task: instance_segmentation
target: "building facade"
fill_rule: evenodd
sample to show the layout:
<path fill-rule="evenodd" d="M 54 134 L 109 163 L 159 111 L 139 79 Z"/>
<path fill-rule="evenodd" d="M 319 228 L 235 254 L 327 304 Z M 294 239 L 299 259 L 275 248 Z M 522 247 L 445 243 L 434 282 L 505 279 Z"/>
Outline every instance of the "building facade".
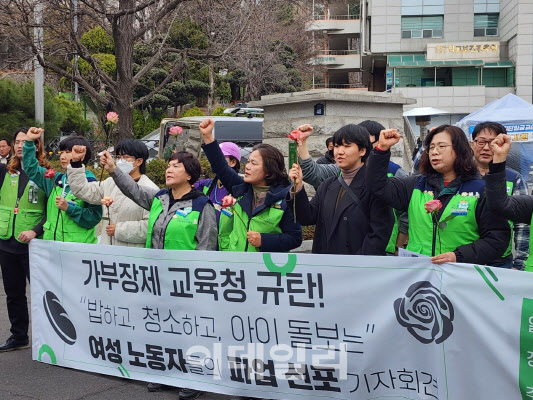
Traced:
<path fill-rule="evenodd" d="M 415 107 L 433 107 L 442 109 L 458 116 L 467 114 L 508 93 L 514 93 L 530 103 L 533 99 L 533 0 L 372 0 L 357 2 L 334 0 L 320 3 L 316 0 L 313 5 L 314 15 L 308 29 L 313 32 L 316 51 L 315 65 L 322 65 L 325 71 L 315 74 L 314 87 L 347 88 L 383 92 L 401 93 L 406 97 L 417 99 L 417 105 L 406 106 L 406 110 Z"/>

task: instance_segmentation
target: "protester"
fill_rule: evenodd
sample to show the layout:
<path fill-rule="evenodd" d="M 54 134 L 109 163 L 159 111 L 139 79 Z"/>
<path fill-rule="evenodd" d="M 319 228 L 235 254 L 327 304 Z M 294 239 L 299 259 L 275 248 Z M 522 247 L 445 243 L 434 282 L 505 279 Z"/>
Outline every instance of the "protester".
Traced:
<path fill-rule="evenodd" d="M 115 183 L 124 195 L 141 207 L 149 211 L 148 229 L 146 240 L 146 248 L 178 250 L 216 250 L 217 238 L 217 228 L 215 211 L 209 199 L 198 190 L 192 186 L 200 176 L 201 168 L 198 159 L 190 153 L 182 151 L 173 153 L 170 158 L 166 172 L 166 189 L 162 189 L 139 185 L 131 175 L 127 173 L 115 163 L 109 152 L 105 151 L 101 157 L 101 164 L 110 174 Z M 185 388 L 180 390 L 179 398 L 183 400 L 196 399 L 202 392 Z M 149 391 L 159 391 L 165 386 L 155 383 L 149 383 L 147 387 Z"/>
<path fill-rule="evenodd" d="M 11 143 L 9 139 L 3 138 L 5 139 L 0 139 L 0 164 L 8 164 L 11 157 Z"/>
<path fill-rule="evenodd" d="M 108 222 L 103 226 L 100 244 L 136 247 L 145 247 L 146 242 L 149 212 L 136 204 L 122 193 L 111 177 L 101 182 L 88 182 L 85 176 L 85 167 L 82 162 L 86 155 L 86 146 L 74 146 L 72 152 L 72 160 L 67 169 L 68 180 L 73 194 L 78 198 L 92 204 L 102 204 L 102 200 L 107 197 L 113 202 L 110 206 L 104 208 L 104 220 Z M 145 186 L 155 190 L 159 190 L 158 186 L 145 175 L 148 150 L 145 144 L 139 140 L 127 139 L 118 143 L 115 150 L 117 160 L 116 164 L 124 173 L 129 174 L 138 185 Z"/>
<path fill-rule="evenodd" d="M 533 210 L 533 196 L 529 195 L 517 195 L 509 196 L 508 191 L 506 165 L 506 161 L 511 145 L 511 139 L 509 135 L 505 134 L 499 134 L 491 143 L 491 148 L 493 155 L 493 162 L 489 164 L 489 171 L 485 177 L 487 185 L 486 192 L 488 206 L 490 209 L 515 223 L 530 224 L 533 222 L 532 218 Z M 533 247 L 532 239 L 530 233 L 529 242 L 529 255 L 525 263 L 525 271 L 533 271 L 533 258 L 531 254 Z"/>
<path fill-rule="evenodd" d="M 384 255 L 394 221 L 391 209 L 371 195 L 366 186 L 364 163 L 371 149 L 371 144 L 367 130 L 361 126 L 350 124 L 339 129 L 334 135 L 334 150 L 335 160 L 341 171 L 340 176 L 327 178 L 319 187 L 314 197 L 310 202 L 303 186 L 303 174 L 298 164 L 294 164 L 289 173 L 289 177 L 295 182 L 296 192 L 295 200 L 297 221 L 303 225 L 316 225 L 312 253 L 330 254 Z M 300 128 L 304 130 L 311 126 L 305 125 Z"/>
<path fill-rule="evenodd" d="M 141 207 L 150 211 L 149 216 L 146 244 L 146 248 L 182 250 L 215 250 L 217 239 L 217 226 L 214 208 L 208 198 L 192 186 L 200 176 L 201 168 L 198 159 L 190 153 L 181 151 L 171 155 L 166 172 L 166 189 L 161 189 L 138 185 L 130 175 L 123 172 L 115 163 L 109 152 L 105 151 L 101 157 L 101 165 L 105 167 L 122 193 Z"/>
<path fill-rule="evenodd" d="M 441 125 L 428 134 L 424 143 L 426 150 L 423 155 L 420 164 L 422 175 L 403 178 L 387 178 L 387 170 L 391 147 L 399 141 L 400 135 L 396 129 L 382 130 L 377 147 L 372 151 L 367 163 L 367 181 L 371 192 L 390 206 L 402 211 L 409 210 L 409 237 L 408 250 L 430 256 L 433 263 L 458 262 L 482 264 L 492 264 L 506 251 L 510 238 L 510 227 L 505 218 L 488 210 L 484 190 L 485 184 L 475 165 L 472 151 L 462 129 L 449 125 Z M 425 209 L 434 205 L 433 211 Z M 426 204 L 432 200 L 440 201 Z"/>
<path fill-rule="evenodd" d="M 472 133 L 472 147 L 477 167 L 483 177 L 489 170 L 489 164 L 492 160 L 493 156 L 490 144 L 498 134 L 506 134 L 507 132 L 504 126 L 495 122 L 484 122 L 476 125 Z M 523 270 L 529 251 L 529 243 L 530 227 L 528 224 L 516 223 L 510 223 L 514 238 L 516 256 L 513 262 L 512 245 L 511 240 L 507 249 L 501 258 L 494 263 L 494 266 Z M 508 195 L 528 195 L 527 183 L 518 172 L 510 168 L 506 168 L 506 182 Z"/>
<path fill-rule="evenodd" d="M 93 205 L 75 197 L 72 193 L 65 173 L 46 169 L 39 165 L 35 154 L 36 150 L 34 141 L 40 138 L 44 130 L 40 128 L 31 127 L 27 133 L 27 139 L 23 148 L 23 168 L 30 179 L 48 195 L 47 208 L 47 218 L 44 228 L 43 239 L 68 242 L 97 243 L 97 239 L 95 235 L 95 227 L 100 222 L 102 215 L 102 205 Z M 60 156 L 61 166 L 65 171 L 70 162 L 72 155 L 72 148 L 76 145 L 82 145 L 88 147 L 83 164 L 87 164 L 91 157 L 90 145 L 86 138 L 76 136 L 67 138 L 60 142 Z M 93 173 L 86 170 L 86 179 L 90 182 L 97 181 Z"/>
<path fill-rule="evenodd" d="M 312 130 L 302 130 L 303 125 L 298 128 L 302 133 L 298 148 L 300 163 L 302 169 L 304 182 L 311 184 L 316 188 L 325 180 L 330 177 L 336 177 L 340 174 L 340 169 L 336 164 L 332 165 L 320 165 L 312 160 L 308 150 L 307 139 L 312 133 Z M 386 250 L 388 254 L 397 254 L 398 248 L 404 247 L 408 240 L 408 213 L 394 210 L 395 223 Z M 385 129 L 382 125 L 375 121 L 367 120 L 357 124 L 368 131 L 372 147 L 375 147 L 381 131 Z M 389 161 L 389 165 L 387 173 L 388 177 L 404 177 L 408 174 L 396 163 Z"/>
<path fill-rule="evenodd" d="M 217 223 L 220 218 L 223 200 L 229 193 L 217 176 L 212 179 L 201 179 L 194 184 L 195 188 L 203 192 L 211 201 L 216 209 L 217 217 Z M 240 165 L 241 153 L 239 148 L 235 143 L 229 142 L 224 142 L 220 144 L 220 148 L 228 164 L 235 172 L 239 173 L 240 169 Z"/>
<path fill-rule="evenodd" d="M 204 142 L 203 149 L 211 165 L 214 172 L 231 195 L 236 199 L 236 203 L 226 209 L 226 213 L 222 213 L 220 219 L 219 246 L 221 251 L 243 251 L 286 252 L 299 246 L 302 241 L 301 226 L 294 221 L 294 216 L 288 207 L 285 199 L 291 187 L 285 169 L 283 156 L 279 150 L 267 144 L 255 145 L 246 165 L 244 180 L 227 163 L 219 146 L 212 134 L 214 123 L 212 119 L 205 119 L 199 126 Z"/>
<path fill-rule="evenodd" d="M 30 281 L 28 244 L 31 240 L 42 235 L 43 231 L 43 226 L 46 220 L 46 195 L 28 177 L 22 168 L 22 150 L 26 136 L 27 128 L 19 128 L 12 137 L 15 145 L 15 152 L 8 165 L 0 164 L 0 182 L 2 182 L 0 190 L 0 263 L 8 313 L 11 326 L 10 330 L 11 335 L 6 342 L 0 345 L 0 352 L 21 349 L 29 347 L 28 329 L 29 323 L 29 317 L 26 294 L 26 279 Z M 47 168 L 49 165 L 40 139 L 37 143 L 36 156 L 41 166 Z"/>
<path fill-rule="evenodd" d="M 333 137 L 330 137 L 326 139 L 326 146 L 327 150 L 325 154 L 317 160 L 317 164 L 335 164 L 334 153 L 334 148 Z"/>

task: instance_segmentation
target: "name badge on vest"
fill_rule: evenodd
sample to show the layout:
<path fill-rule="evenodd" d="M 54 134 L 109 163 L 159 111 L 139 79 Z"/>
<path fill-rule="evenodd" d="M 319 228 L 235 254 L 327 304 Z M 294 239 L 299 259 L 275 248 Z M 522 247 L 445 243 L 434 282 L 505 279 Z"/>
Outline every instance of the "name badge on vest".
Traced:
<path fill-rule="evenodd" d="M 184 217 L 185 217 L 192 212 L 192 207 L 186 207 L 186 208 L 179 210 L 178 209 L 173 217 L 173 218 L 177 218 L 177 215 Z"/>
<path fill-rule="evenodd" d="M 457 208 L 452 210 L 451 213 L 452 215 L 456 215 L 463 216 L 468 214 L 469 203 L 466 201 L 462 200 L 457 204 Z"/>

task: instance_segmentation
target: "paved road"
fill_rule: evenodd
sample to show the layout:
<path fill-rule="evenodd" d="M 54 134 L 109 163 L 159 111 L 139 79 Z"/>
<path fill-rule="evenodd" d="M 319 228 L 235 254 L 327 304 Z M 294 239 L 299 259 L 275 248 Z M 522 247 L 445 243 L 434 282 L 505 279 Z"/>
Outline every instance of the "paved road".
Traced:
<path fill-rule="evenodd" d="M 0 353 L 0 400 L 81 400 L 138 400 L 142 399 L 157 400 L 178 399 L 178 390 L 174 389 L 150 394 L 146 389 L 146 383 L 112 377 L 49 365 L 32 360 L 31 349 Z M 0 287 L 0 342 L 4 342 L 9 336 L 9 322 L 5 302 L 6 298 L 2 283 Z M 208 393 L 201 396 L 199 400 L 228 400 L 232 397 Z"/>

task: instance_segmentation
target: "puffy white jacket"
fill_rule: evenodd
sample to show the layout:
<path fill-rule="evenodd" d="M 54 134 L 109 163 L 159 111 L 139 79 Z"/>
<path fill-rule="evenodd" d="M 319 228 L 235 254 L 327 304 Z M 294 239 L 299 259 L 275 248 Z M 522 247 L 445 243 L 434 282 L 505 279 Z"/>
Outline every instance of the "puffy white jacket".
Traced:
<path fill-rule="evenodd" d="M 102 219 L 101 244 L 135 247 L 145 247 L 146 242 L 149 211 L 145 210 L 124 195 L 116 185 L 112 178 L 108 178 L 100 183 L 98 182 L 88 182 L 85 175 L 85 166 L 78 168 L 73 168 L 70 164 L 67 169 L 67 177 L 72 193 L 78 198 L 92 204 L 100 204 L 103 197 L 108 196 L 112 198 L 113 202 L 109 209 L 109 215 L 107 207 L 103 206 L 103 216 L 110 220 Z M 155 189 L 159 188 L 146 175 L 142 175 L 137 184 Z M 105 227 L 109 224 L 116 224 L 114 237 L 108 236 L 105 231 Z"/>

